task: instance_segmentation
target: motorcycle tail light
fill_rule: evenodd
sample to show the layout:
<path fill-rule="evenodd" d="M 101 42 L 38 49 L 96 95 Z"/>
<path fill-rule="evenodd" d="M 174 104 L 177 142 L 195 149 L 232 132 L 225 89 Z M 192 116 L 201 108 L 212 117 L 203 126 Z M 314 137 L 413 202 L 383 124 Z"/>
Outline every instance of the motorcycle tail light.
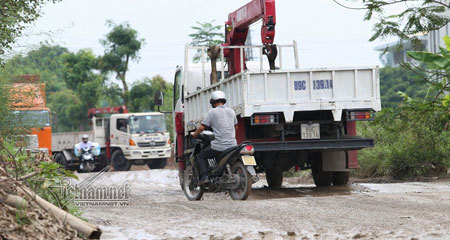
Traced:
<path fill-rule="evenodd" d="M 241 149 L 240 153 L 244 155 L 252 155 L 254 152 L 254 147 L 251 145 L 247 145 Z"/>
<path fill-rule="evenodd" d="M 132 146 L 136 146 L 136 143 L 131 139 L 129 139 L 129 145 Z"/>

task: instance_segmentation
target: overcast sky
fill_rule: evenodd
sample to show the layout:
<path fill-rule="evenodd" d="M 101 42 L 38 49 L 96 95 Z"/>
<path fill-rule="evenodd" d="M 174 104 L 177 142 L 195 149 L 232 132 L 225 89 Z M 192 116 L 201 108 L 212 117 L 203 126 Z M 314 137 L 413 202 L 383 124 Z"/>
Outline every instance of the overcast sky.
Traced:
<path fill-rule="evenodd" d="M 210 21 L 214 19 L 216 23 L 222 25 L 227 18 L 228 13 L 233 11 L 248 2 L 247 0 L 228 0 L 224 1 L 212 0 L 127 0 L 63 0 L 62 2 L 47 5 L 42 9 L 43 15 L 31 28 L 33 32 L 55 32 L 51 38 L 54 43 L 67 47 L 70 51 L 76 51 L 83 48 L 91 48 L 97 54 L 103 54 L 103 49 L 99 41 L 109 31 L 105 21 L 110 19 L 117 23 L 126 21 L 130 23 L 132 28 L 136 29 L 141 37 L 147 42 L 140 52 L 141 60 L 137 63 L 132 63 L 126 80 L 130 82 L 159 74 L 169 81 L 173 81 L 173 77 L 176 66 L 183 64 L 185 44 L 190 41 L 188 34 L 192 33 L 190 26 L 195 25 L 196 21 Z M 364 11 L 349 10 L 336 5 L 332 0 L 276 0 L 277 23 L 276 28 L 275 44 L 289 44 L 296 40 L 299 47 L 300 66 L 303 68 L 320 67 L 368 66 L 380 65 L 377 52 L 372 49 L 382 42 L 368 42 L 373 23 L 363 21 Z M 34 38 L 24 37 L 18 42 L 21 46 L 49 39 L 46 37 Z M 252 37 L 254 42 L 260 43 L 260 22 L 252 27 Z"/>

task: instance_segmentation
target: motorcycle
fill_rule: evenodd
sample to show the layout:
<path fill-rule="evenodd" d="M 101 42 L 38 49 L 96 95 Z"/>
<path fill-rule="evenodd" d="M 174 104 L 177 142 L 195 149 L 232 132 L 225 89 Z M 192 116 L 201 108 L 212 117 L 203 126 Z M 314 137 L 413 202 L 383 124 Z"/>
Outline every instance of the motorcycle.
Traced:
<path fill-rule="evenodd" d="M 208 173 L 210 182 L 199 186 L 199 171 L 196 159 L 201 150 L 209 146 L 211 141 L 214 140 L 214 134 L 210 131 L 204 131 L 194 140 L 195 148 L 186 164 L 186 168 L 183 173 L 183 190 L 187 198 L 192 201 L 200 200 L 205 192 L 218 192 L 229 191 L 230 195 L 233 200 L 246 200 L 251 192 L 252 184 L 259 180 L 255 170 L 256 162 L 253 155 L 254 151 L 253 146 L 246 142 L 234 147 L 227 149 L 214 158 L 207 159 L 209 171 Z"/>
<path fill-rule="evenodd" d="M 94 170 L 96 161 L 96 157 L 100 155 L 100 148 L 97 143 L 93 143 L 93 147 L 88 147 L 88 146 L 81 148 L 78 143 L 74 148 L 74 152 L 75 156 L 79 157 L 80 161 L 80 163 L 78 171 L 81 172 L 91 172 Z"/>

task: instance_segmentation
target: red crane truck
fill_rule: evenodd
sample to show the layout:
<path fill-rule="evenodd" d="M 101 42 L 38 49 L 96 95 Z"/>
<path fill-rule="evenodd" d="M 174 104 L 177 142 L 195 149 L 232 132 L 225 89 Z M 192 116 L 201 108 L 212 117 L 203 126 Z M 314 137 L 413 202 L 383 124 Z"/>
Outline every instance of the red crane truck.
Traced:
<path fill-rule="evenodd" d="M 296 41 L 289 45 L 274 45 L 276 18 L 274 0 L 253 0 L 244 6 L 229 14 L 225 26 L 226 32 L 225 43 L 219 47 L 219 66 L 208 66 L 205 56 L 209 49 L 205 46 L 186 46 L 184 66 L 177 67 L 174 84 L 174 121 L 176 141 L 176 158 L 179 164 L 180 174 L 184 169 L 184 162 L 192 150 L 190 132 L 195 130 L 210 107 L 208 103 L 210 94 L 216 90 L 223 90 L 227 96 L 227 105 L 235 110 L 238 119 L 237 142 L 251 141 L 255 149 L 254 155 L 257 162 L 256 172 L 265 172 L 267 181 L 270 187 L 280 187 L 283 180 L 283 172 L 295 167 L 301 170 L 311 169 L 315 184 L 319 186 L 343 185 L 348 183 L 350 170 L 358 167 L 357 150 L 375 145 L 372 139 L 367 139 L 356 136 L 356 121 L 374 120 L 374 112 L 381 110 L 378 67 L 355 67 L 304 69 L 299 69 Z M 262 46 L 245 46 L 249 26 L 262 18 L 261 38 Z M 201 64 L 190 64 L 189 52 L 201 50 L 202 55 Z M 245 53 L 253 49 L 259 50 L 259 61 L 255 62 L 246 61 Z M 286 49 L 292 49 L 293 61 L 286 62 L 284 58 Z M 218 81 L 211 79 L 213 69 L 217 69 Z M 268 64 L 263 61 L 263 55 L 267 56 Z M 284 66 L 289 64 L 295 66 L 290 69 Z"/>

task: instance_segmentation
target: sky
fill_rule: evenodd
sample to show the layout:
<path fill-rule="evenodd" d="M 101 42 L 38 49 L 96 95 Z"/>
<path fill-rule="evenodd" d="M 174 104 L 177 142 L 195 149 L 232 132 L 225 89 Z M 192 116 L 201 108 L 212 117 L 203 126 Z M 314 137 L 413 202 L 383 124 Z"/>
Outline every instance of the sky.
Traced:
<path fill-rule="evenodd" d="M 131 63 L 127 78 L 128 83 L 132 83 L 145 77 L 152 77 L 158 74 L 163 76 L 166 80 L 172 82 L 175 71 L 177 65 L 183 65 L 184 59 L 184 46 L 192 40 L 188 35 L 194 31 L 190 28 L 198 22 L 208 22 L 214 19 L 216 24 L 222 25 L 227 18 L 228 14 L 248 2 L 247 0 L 228 0 L 224 1 L 212 0 L 106 0 L 64 0 L 55 4 L 48 4 L 42 8 L 42 16 L 29 28 L 32 33 L 40 32 L 49 34 L 38 36 L 27 36 L 20 39 L 18 45 L 32 45 L 42 41 L 46 41 L 64 46 L 73 52 L 85 48 L 90 48 L 98 55 L 102 54 L 104 50 L 99 40 L 105 37 L 109 30 L 106 24 L 106 20 L 112 20 L 116 23 L 127 22 L 138 31 L 140 37 L 145 39 L 145 44 L 140 51 L 140 61 Z M 378 54 L 373 48 L 384 43 L 379 41 L 369 42 L 373 23 L 363 21 L 365 11 L 349 10 L 339 6 L 331 0 L 276 0 L 276 15 L 277 19 L 275 40 L 275 44 L 291 44 L 293 40 L 297 40 L 300 68 L 370 66 L 381 65 Z M 252 26 L 252 39 L 255 44 L 260 43 L 260 30 L 261 23 L 257 23 Z"/>

